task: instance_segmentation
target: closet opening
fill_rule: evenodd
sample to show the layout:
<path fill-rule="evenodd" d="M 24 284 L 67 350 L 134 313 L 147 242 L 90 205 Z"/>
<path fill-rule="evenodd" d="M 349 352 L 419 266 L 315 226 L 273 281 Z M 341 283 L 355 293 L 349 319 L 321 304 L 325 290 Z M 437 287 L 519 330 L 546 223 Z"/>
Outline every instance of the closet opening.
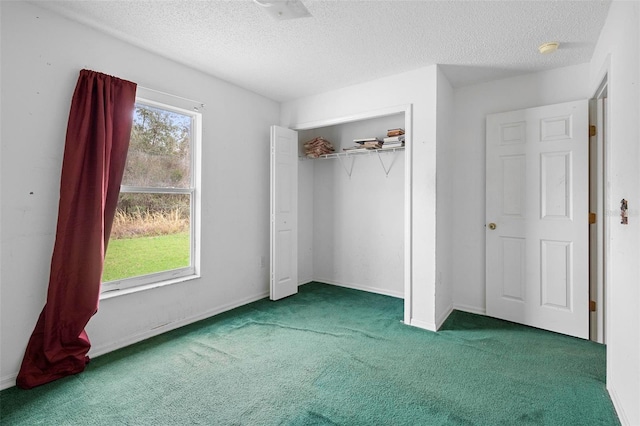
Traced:
<path fill-rule="evenodd" d="M 297 273 L 299 286 L 314 281 L 382 294 L 404 299 L 404 321 L 410 324 L 411 312 L 411 192 L 412 116 L 411 105 L 404 105 L 359 114 L 292 126 L 297 133 L 297 183 L 297 197 L 291 197 L 297 199 Z M 368 150 L 350 150 L 362 139 L 386 139 L 393 129 L 403 129 L 404 146 L 395 145 Z M 316 158 L 308 158 L 304 144 L 318 137 L 330 142 L 335 152 Z M 278 183 L 272 172 L 272 187 Z M 272 260 L 272 266 L 277 268 L 277 263 Z"/>

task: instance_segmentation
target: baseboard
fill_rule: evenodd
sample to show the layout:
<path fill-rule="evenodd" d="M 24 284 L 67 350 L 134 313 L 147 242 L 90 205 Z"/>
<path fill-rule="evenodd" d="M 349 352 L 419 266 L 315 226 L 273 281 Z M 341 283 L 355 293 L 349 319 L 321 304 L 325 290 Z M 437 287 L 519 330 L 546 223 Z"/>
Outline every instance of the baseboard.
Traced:
<path fill-rule="evenodd" d="M 453 311 L 454 310 L 453 305 L 449 305 L 445 311 L 436 319 L 436 329 L 439 330 L 442 326 L 443 324 L 449 316 Z"/>
<path fill-rule="evenodd" d="M 437 318 L 435 323 L 415 319 L 411 319 L 410 323 L 408 325 L 423 329 L 430 331 L 436 332 L 442 325 L 453 311 L 453 305 L 451 305 Z"/>
<path fill-rule="evenodd" d="M 621 404 L 616 392 L 613 388 L 607 386 L 607 390 L 614 406 L 614 408 L 622 425 L 623 426 L 632 426 L 632 425 L 627 416 L 624 409 Z"/>
<path fill-rule="evenodd" d="M 481 308 L 460 304 L 454 304 L 452 309 L 480 315 L 486 315 L 486 310 L 485 308 Z"/>
<path fill-rule="evenodd" d="M 185 318 L 130 336 L 107 345 L 92 347 L 88 354 L 91 357 L 97 357 L 164 333 L 211 317 L 269 296 L 269 292 L 263 292 L 226 305 L 220 306 L 216 308 L 197 315 Z"/>
<path fill-rule="evenodd" d="M 16 385 L 17 373 L 15 373 L 1 378 L 0 381 L 0 390 L 4 390 L 5 389 L 10 388 Z"/>
<path fill-rule="evenodd" d="M 375 287 L 365 286 L 353 283 L 348 283 L 318 278 L 313 280 L 313 281 L 337 286 L 379 294 L 393 297 L 397 298 L 404 299 L 404 293 L 379 288 Z"/>
<path fill-rule="evenodd" d="M 411 321 L 408 325 L 419 328 L 429 331 L 436 332 L 437 330 L 436 324 L 425 321 L 415 319 L 411 319 Z"/>

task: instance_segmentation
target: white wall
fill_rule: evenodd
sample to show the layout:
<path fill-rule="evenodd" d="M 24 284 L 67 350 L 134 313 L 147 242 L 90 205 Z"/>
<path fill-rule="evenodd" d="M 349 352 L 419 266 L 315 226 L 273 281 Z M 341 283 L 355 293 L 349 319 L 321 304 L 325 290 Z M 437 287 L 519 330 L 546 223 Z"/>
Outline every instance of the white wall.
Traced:
<path fill-rule="evenodd" d="M 142 86 L 201 101 L 206 104 L 203 114 L 202 258 L 201 279 L 101 301 L 99 311 L 89 323 L 88 332 L 93 345 L 90 355 L 95 355 L 268 295 L 268 269 L 261 267 L 261 258 L 269 257 L 269 126 L 279 120 L 279 105 L 275 102 L 114 39 L 62 18 L 50 12 L 22 2 L 1 2 L 2 95 L 1 164 L 2 199 L 1 212 L 1 326 L 0 378 L 2 388 L 13 385 L 29 336 L 44 305 L 56 224 L 60 173 L 66 127 L 71 97 L 80 68 L 89 68 L 136 82 Z"/>
<path fill-rule="evenodd" d="M 399 297 L 404 296 L 404 152 L 380 154 L 380 159 L 376 154 L 328 160 L 303 160 L 303 166 L 313 168 L 312 180 L 305 179 L 306 172 L 300 173 L 306 183 L 299 185 L 300 200 L 306 199 L 311 206 L 299 206 L 304 215 L 301 219 L 299 270 L 301 284 L 307 282 L 305 270 L 312 264 L 312 280 Z M 388 129 L 405 126 L 404 114 L 375 118 L 299 132 L 300 145 L 319 135 L 332 142 L 337 152 L 354 145 L 353 139 L 367 137 L 385 137 Z M 389 171 L 388 177 L 379 160 L 382 160 Z M 310 242 L 308 228 L 313 230 Z M 308 192 L 313 195 L 309 201 Z M 351 178 L 346 171 L 351 170 Z"/>
<path fill-rule="evenodd" d="M 280 124 L 286 127 L 294 127 L 300 124 L 344 117 L 393 106 L 413 104 L 413 164 L 412 183 L 413 249 L 412 268 L 413 289 L 411 298 L 410 317 L 411 324 L 432 330 L 436 329 L 435 312 L 435 286 L 436 172 L 436 100 L 437 66 L 428 67 L 317 95 L 283 103 Z"/>
<path fill-rule="evenodd" d="M 603 72 L 608 72 L 609 133 L 605 140 L 608 175 L 605 185 L 608 194 L 605 209 L 608 213 L 609 250 L 606 254 L 606 317 L 605 322 L 607 341 L 607 387 L 623 424 L 640 425 L 640 284 L 640 185 L 640 118 L 640 68 L 639 64 L 640 48 L 640 2 L 613 1 L 590 64 L 590 87 L 593 94 L 603 79 Z M 622 198 L 627 199 L 630 210 L 629 225 L 621 225 L 619 218 L 619 203 Z"/>
<path fill-rule="evenodd" d="M 456 209 L 464 208 L 453 194 L 453 169 L 454 165 L 452 156 L 454 116 L 453 90 L 447 78 L 439 67 L 437 85 L 437 201 L 436 260 L 436 326 L 439 328 L 451 312 L 453 308 L 453 247 L 452 230 L 458 224 L 453 221 L 452 212 Z"/>
<path fill-rule="evenodd" d="M 589 86 L 589 64 L 584 64 L 454 89 L 455 117 L 454 143 L 451 169 L 453 184 L 452 194 L 455 199 L 452 218 L 454 306 L 458 309 L 481 314 L 485 313 L 485 120 L 487 114 L 584 99 L 591 97 Z"/>

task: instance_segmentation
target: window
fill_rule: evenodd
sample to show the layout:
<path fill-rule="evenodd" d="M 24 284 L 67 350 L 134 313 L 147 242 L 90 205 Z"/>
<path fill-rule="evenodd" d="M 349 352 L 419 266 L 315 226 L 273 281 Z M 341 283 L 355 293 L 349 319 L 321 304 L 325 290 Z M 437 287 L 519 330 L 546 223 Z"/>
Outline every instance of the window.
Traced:
<path fill-rule="evenodd" d="M 197 162 L 201 123 L 201 114 L 196 111 L 181 108 L 137 97 L 130 143 L 117 209 L 104 263 L 102 293 L 168 281 L 197 274 L 198 208 Z"/>

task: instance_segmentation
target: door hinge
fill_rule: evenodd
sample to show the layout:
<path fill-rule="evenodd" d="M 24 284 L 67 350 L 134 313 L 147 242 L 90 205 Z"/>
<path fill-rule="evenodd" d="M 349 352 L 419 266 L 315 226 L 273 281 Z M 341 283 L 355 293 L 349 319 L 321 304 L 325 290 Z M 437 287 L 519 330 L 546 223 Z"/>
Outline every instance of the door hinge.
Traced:
<path fill-rule="evenodd" d="M 589 304 L 589 308 L 591 312 L 595 312 L 596 310 L 596 301 L 590 301 Z"/>
<path fill-rule="evenodd" d="M 597 129 L 595 125 L 590 125 L 589 128 L 589 136 L 591 137 L 596 135 L 597 133 Z"/>
<path fill-rule="evenodd" d="M 595 224 L 596 222 L 596 213 L 589 212 L 589 224 Z"/>

